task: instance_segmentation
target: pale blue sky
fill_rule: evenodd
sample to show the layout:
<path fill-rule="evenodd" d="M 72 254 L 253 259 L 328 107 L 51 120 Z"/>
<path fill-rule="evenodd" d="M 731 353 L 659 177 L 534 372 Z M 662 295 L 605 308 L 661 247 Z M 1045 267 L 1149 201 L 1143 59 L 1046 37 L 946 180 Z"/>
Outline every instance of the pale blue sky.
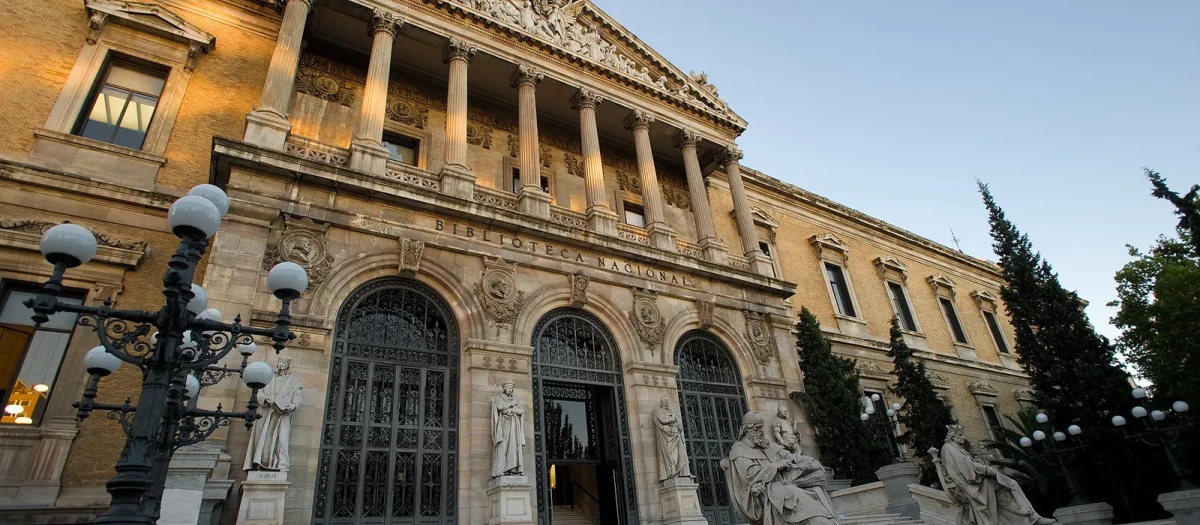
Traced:
<path fill-rule="evenodd" d="M 1048 2 L 840 1 L 595 0 L 599 6 L 680 68 L 706 71 L 722 96 L 751 125 L 739 142 L 749 166 L 952 247 L 951 226 L 966 253 L 994 260 L 984 210 L 973 181 L 985 180 L 1009 216 L 1054 266 L 1066 286 L 1092 302 L 1087 311 L 1099 331 L 1113 338 L 1118 333 L 1108 322 L 1114 312 L 1103 304 L 1115 298 L 1113 275 L 1128 259 L 1125 243 L 1146 247 L 1160 234 L 1171 231 L 1176 221 L 1168 204 L 1151 198 L 1140 168 L 1146 165 L 1163 173 L 1175 188 L 1200 182 L 1200 1 L 1052 1 Z"/>

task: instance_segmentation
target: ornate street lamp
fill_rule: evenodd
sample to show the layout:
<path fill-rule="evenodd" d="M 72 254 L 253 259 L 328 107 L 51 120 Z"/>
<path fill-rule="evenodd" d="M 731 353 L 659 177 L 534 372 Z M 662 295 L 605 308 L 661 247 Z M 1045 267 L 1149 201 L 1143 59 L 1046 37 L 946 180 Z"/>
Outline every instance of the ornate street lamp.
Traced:
<path fill-rule="evenodd" d="M 231 324 L 220 322 L 220 311 L 207 309 L 207 293 L 192 281 L 197 266 L 229 205 L 228 197 L 218 187 L 206 184 L 196 187 L 169 207 L 168 224 L 181 241 L 163 277 L 164 304 L 158 311 L 116 310 L 110 298 L 99 308 L 59 302 L 65 270 L 87 263 L 98 251 L 95 236 L 84 227 L 67 223 L 52 227 L 43 235 L 39 248 L 55 269 L 38 296 L 23 303 L 34 311 L 33 321 L 39 325 L 60 311 L 79 314 L 78 325 L 92 327 L 101 344 L 87 352 L 84 361 L 90 377 L 81 400 L 74 404 L 81 421 L 94 410 L 103 410 L 121 425 L 128 439 L 115 467 L 116 475 L 105 485 L 112 499 L 107 511 L 92 523 L 151 524 L 157 522 L 168 466 L 175 449 L 206 440 L 217 428 L 228 426 L 232 419 L 243 419 L 248 429 L 258 417 L 257 392 L 274 378 L 270 366 L 263 362 L 245 363 L 255 350 L 252 336 L 269 337 L 277 354 L 294 335 L 290 330 L 290 304 L 307 288 L 308 277 L 303 267 L 286 261 L 269 270 L 267 286 L 283 304 L 272 329 L 243 326 L 239 315 Z M 208 386 L 237 372 L 252 391 L 244 413 L 195 408 L 200 386 Z M 124 362 L 140 368 L 142 377 L 138 403 L 109 404 L 96 402 L 100 380 L 116 371 Z M 216 366 L 235 347 L 243 357 L 242 368 L 232 369 Z"/>
<path fill-rule="evenodd" d="M 899 403 L 894 403 L 887 409 L 885 414 L 878 414 L 874 406 L 874 402 L 879 401 L 882 397 L 877 393 L 871 395 L 866 407 L 860 415 L 860 420 L 874 428 L 885 437 L 894 454 L 893 463 L 903 463 L 899 448 L 889 437 L 899 435 L 899 425 L 897 414 L 902 408 Z"/>
<path fill-rule="evenodd" d="M 1131 411 L 1131 415 L 1142 422 L 1142 430 L 1132 432 L 1128 430 L 1126 418 L 1120 415 L 1112 416 L 1112 424 L 1121 430 L 1123 438 L 1129 441 L 1138 441 L 1149 446 L 1162 447 L 1168 461 L 1178 481 L 1177 490 L 1190 490 L 1198 488 L 1187 480 L 1188 471 L 1179 464 L 1172 450 L 1172 446 L 1185 431 L 1193 427 L 1185 414 L 1191 409 L 1185 401 L 1175 401 L 1169 413 L 1161 410 L 1148 411 L 1145 406 L 1146 390 L 1139 387 L 1132 390 L 1131 394 L 1138 404 Z"/>
<path fill-rule="evenodd" d="M 1060 468 L 1066 481 L 1071 498 L 1069 506 L 1083 505 L 1087 503 L 1067 466 L 1077 457 L 1077 452 L 1086 447 L 1081 438 L 1082 430 L 1078 425 L 1071 424 L 1067 429 L 1067 433 L 1056 431 L 1048 423 L 1048 417 L 1043 413 L 1038 413 L 1035 418 L 1039 429 L 1032 433 L 1032 439 L 1024 436 L 1020 438 L 1020 446 L 1027 448 L 1033 447 L 1036 443 L 1040 452 L 1029 454 L 1031 459 L 1043 459 Z M 1048 435 L 1046 430 L 1050 431 L 1052 440 L 1047 440 Z"/>

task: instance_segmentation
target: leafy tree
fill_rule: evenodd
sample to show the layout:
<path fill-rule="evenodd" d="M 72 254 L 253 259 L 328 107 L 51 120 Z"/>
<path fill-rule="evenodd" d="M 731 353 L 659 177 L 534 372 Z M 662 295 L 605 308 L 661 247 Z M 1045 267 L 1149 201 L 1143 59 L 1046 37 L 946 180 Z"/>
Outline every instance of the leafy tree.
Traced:
<path fill-rule="evenodd" d="M 927 451 L 932 447 L 940 447 L 944 443 L 948 425 L 956 423 L 950 410 L 937 395 L 932 383 L 927 376 L 924 363 L 913 359 L 914 351 L 904 342 L 897 318 L 893 317 L 891 325 L 889 356 L 893 358 L 894 368 L 892 373 L 898 379 L 890 391 L 905 400 L 898 417 L 905 430 L 900 439 L 909 446 L 921 463 L 921 483 L 930 486 L 936 486 L 938 482 L 937 473 Z"/>
<path fill-rule="evenodd" d="M 1152 192 L 1152 196 L 1172 202 L 1176 209 L 1175 213 L 1181 218 L 1177 226 L 1183 239 L 1190 244 L 1195 256 L 1200 257 L 1200 185 L 1193 185 L 1188 193 L 1182 196 L 1168 187 L 1164 178 L 1159 173 L 1144 167 L 1144 172 L 1154 188 Z"/>
<path fill-rule="evenodd" d="M 876 481 L 874 473 L 878 468 L 889 463 L 891 458 L 886 446 L 859 418 L 862 394 L 854 361 L 833 354 L 830 342 L 821 331 L 819 322 L 807 308 L 802 308 L 797 328 L 797 347 L 804 379 L 804 392 L 793 392 L 790 398 L 807 409 L 808 418 L 816 430 L 816 441 L 821 453 L 822 463 L 841 477 L 850 477 L 856 485 Z"/>

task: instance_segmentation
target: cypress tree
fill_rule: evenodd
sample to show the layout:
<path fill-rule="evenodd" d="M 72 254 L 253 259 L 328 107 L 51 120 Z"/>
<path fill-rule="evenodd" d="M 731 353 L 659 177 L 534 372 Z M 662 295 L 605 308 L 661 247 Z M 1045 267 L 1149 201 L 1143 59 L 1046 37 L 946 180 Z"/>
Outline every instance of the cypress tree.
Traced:
<path fill-rule="evenodd" d="M 797 328 L 797 347 L 804 379 L 804 392 L 792 392 L 791 399 L 807 409 L 808 420 L 814 427 L 823 465 L 833 469 L 837 477 L 850 477 L 856 485 L 876 481 L 874 471 L 891 461 L 886 445 L 860 419 L 862 394 L 854 361 L 833 354 L 829 340 L 823 335 L 818 321 L 807 308 L 802 308 Z"/>
<path fill-rule="evenodd" d="M 913 359 L 914 351 L 904 342 L 897 318 L 893 317 L 890 332 L 890 346 L 888 354 L 893 360 L 896 383 L 889 391 L 905 400 L 898 417 L 905 430 L 900 437 L 901 441 L 908 445 L 913 454 L 919 461 L 921 468 L 921 483 L 928 486 L 936 486 L 938 482 L 937 474 L 927 452 L 932 447 L 941 447 L 945 440 L 948 425 L 955 423 L 951 411 L 937 395 L 932 383 L 927 376 L 924 363 Z"/>

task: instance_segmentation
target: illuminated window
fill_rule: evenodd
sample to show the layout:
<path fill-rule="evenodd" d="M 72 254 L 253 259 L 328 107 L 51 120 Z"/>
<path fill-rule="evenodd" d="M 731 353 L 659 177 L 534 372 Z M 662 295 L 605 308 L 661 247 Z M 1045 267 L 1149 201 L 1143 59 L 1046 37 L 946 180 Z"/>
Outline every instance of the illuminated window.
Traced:
<path fill-rule="evenodd" d="M 419 152 L 419 140 L 402 135 L 385 132 L 383 138 L 383 145 L 388 151 L 389 159 L 398 162 L 412 166 L 417 166 L 417 156 Z"/>
<path fill-rule="evenodd" d="M 645 219 L 644 210 L 639 206 L 628 203 L 624 203 L 624 208 L 625 222 L 630 225 L 644 228 L 646 223 Z"/>
<path fill-rule="evenodd" d="M 36 425 L 40 420 L 58 373 L 74 327 L 77 315 L 68 313 L 61 313 L 51 316 L 49 321 L 35 328 L 31 319 L 33 312 L 21 303 L 37 294 L 27 291 L 9 290 L 0 304 L 0 387 L 4 388 L 0 393 L 0 398 L 5 399 L 5 408 L 0 423 L 11 424 Z M 79 298 L 59 297 L 60 302 L 72 304 L 83 304 Z"/>
<path fill-rule="evenodd" d="M 166 72 L 153 70 L 118 60 L 112 60 L 107 65 L 89 103 L 90 110 L 81 119 L 74 134 L 95 140 L 135 149 L 141 149 L 166 81 Z"/>

